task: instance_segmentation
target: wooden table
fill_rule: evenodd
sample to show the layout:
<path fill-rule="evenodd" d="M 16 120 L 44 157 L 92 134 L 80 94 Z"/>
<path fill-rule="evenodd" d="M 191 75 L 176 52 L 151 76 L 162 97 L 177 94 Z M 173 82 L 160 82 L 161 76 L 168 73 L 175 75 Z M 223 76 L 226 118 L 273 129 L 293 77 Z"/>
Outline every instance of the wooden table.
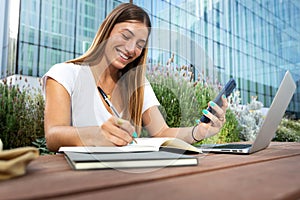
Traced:
<path fill-rule="evenodd" d="M 300 143 L 272 143 L 267 149 L 250 155 L 206 154 L 198 155 L 199 159 L 199 166 L 136 169 L 126 170 L 95 170 L 75 171 L 71 169 L 62 155 L 56 155 L 42 156 L 28 164 L 28 173 L 24 176 L 0 182 L 0 199 L 118 199 L 140 199 L 144 200 L 149 199 L 189 199 L 296 199 L 300 199 Z"/>

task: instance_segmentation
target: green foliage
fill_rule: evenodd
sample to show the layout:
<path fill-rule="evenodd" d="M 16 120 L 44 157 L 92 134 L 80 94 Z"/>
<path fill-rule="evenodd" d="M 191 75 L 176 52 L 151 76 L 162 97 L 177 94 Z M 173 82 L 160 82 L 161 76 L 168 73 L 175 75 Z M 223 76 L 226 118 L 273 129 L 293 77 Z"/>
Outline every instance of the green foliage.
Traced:
<path fill-rule="evenodd" d="M 206 144 L 227 143 L 240 141 L 240 133 L 241 129 L 237 120 L 234 113 L 229 109 L 228 109 L 226 113 L 226 122 L 219 133 L 218 134 L 214 136 L 203 140 L 197 143 L 195 145 Z"/>
<path fill-rule="evenodd" d="M 40 155 L 54 154 L 54 152 L 50 152 L 47 147 L 46 144 L 46 140 L 43 136 L 42 138 L 38 138 L 33 142 L 32 143 L 33 145 L 39 149 Z"/>
<path fill-rule="evenodd" d="M 153 89 L 161 105 L 159 108 L 164 117 L 167 122 L 168 125 L 170 126 L 177 127 L 180 125 L 181 119 L 181 114 L 180 116 L 181 111 L 179 103 L 179 101 L 176 97 L 174 93 L 169 88 L 165 87 L 162 85 L 154 83 L 155 84 L 152 84 Z"/>
<path fill-rule="evenodd" d="M 208 102 L 214 98 L 217 93 L 217 88 L 213 85 L 207 85 L 199 83 L 195 84 L 185 80 L 179 77 L 157 75 L 155 76 L 153 75 L 148 77 L 151 84 L 156 95 L 158 99 L 161 104 L 160 109 L 169 127 L 174 127 L 195 126 L 195 120 L 200 118 L 203 109 L 207 108 Z M 220 133 L 213 137 L 204 140 L 198 143 L 217 143 L 232 142 L 239 141 L 239 133 L 238 122 L 236 119 L 234 114 L 229 109 L 226 113 L 226 122 L 220 132 Z"/>
<path fill-rule="evenodd" d="M 276 132 L 276 134 L 274 138 L 273 137 L 273 141 L 288 142 L 300 142 L 300 120 L 296 121 L 297 120 L 292 120 L 284 118 L 283 118 Z"/>
<path fill-rule="evenodd" d="M 199 84 L 199 82 L 195 87 L 195 92 L 196 98 L 200 108 L 199 113 L 201 116 L 202 114 L 202 110 L 207 108 L 208 104 L 208 102 L 214 99 L 217 94 L 217 93 L 216 89 L 212 86 L 207 86 L 203 84 Z"/>
<path fill-rule="evenodd" d="M 165 119 L 169 127 L 191 126 L 195 124 L 195 119 L 199 119 L 199 112 L 200 108 L 196 98 L 196 91 L 193 85 L 189 82 L 180 79 L 176 79 L 170 76 L 165 77 L 161 76 L 155 76 L 157 77 L 152 77 L 149 80 L 158 99 L 161 105 L 159 108 Z"/>
<path fill-rule="evenodd" d="M 31 88 L 22 88 L 22 90 L 16 85 L 7 85 L 7 81 L 4 81 L 4 84 L 0 84 L 0 137 L 3 143 L 3 148 L 8 149 L 32 145 L 32 143 L 36 138 L 44 136 L 44 127 L 43 118 L 44 102 L 43 97 L 40 91 Z"/>

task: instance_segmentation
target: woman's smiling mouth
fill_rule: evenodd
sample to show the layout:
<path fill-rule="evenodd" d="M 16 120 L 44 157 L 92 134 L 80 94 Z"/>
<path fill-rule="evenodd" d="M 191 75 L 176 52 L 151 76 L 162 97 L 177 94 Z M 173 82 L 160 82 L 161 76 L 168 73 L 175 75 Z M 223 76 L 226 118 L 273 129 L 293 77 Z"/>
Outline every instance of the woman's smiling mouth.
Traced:
<path fill-rule="evenodd" d="M 122 52 L 121 50 L 117 49 L 117 51 L 120 57 L 125 60 L 127 61 L 128 60 L 132 57 Z"/>

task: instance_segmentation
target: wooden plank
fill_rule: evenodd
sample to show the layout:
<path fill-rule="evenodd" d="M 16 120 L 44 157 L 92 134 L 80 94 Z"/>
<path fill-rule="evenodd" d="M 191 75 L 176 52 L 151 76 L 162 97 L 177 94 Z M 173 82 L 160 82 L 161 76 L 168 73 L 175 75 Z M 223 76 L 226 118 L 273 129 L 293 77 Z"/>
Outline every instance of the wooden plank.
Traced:
<path fill-rule="evenodd" d="M 114 170 L 105 170 L 75 171 L 71 170 L 62 155 L 50 156 L 43 156 L 32 162 L 28 167 L 28 175 L 7 181 L 0 182 L 0 194 L 7 199 L 40 199 L 53 196 L 58 196 L 84 192 L 92 192 L 96 190 L 103 190 L 109 188 L 115 188 L 142 183 L 149 182 L 183 176 L 211 172 L 241 166 L 253 164 L 261 162 L 269 162 L 274 160 L 292 156 L 300 155 L 300 143 L 272 143 L 271 147 L 251 155 L 237 155 L 217 154 L 199 155 L 200 165 L 195 167 L 181 167 L 154 169 Z"/>
<path fill-rule="evenodd" d="M 49 155 L 41 156 L 37 159 L 32 161 L 28 166 L 27 173 L 27 175 L 42 173 L 44 174 L 46 173 L 50 173 L 62 171 L 66 171 L 70 170 L 70 168 L 67 162 L 65 162 L 65 159 L 63 155 L 61 154 L 57 154 L 59 155 Z"/>
<path fill-rule="evenodd" d="M 57 199 L 70 199 L 74 200 L 79 199 L 141 199 L 145 200 L 152 199 L 235 199 L 243 200 L 254 199 L 300 199 L 300 156 L 296 156 L 267 162 L 258 163 L 237 167 L 197 174 L 189 175 L 182 177 L 177 177 L 132 185 L 96 191 L 72 195 L 54 198 Z"/>

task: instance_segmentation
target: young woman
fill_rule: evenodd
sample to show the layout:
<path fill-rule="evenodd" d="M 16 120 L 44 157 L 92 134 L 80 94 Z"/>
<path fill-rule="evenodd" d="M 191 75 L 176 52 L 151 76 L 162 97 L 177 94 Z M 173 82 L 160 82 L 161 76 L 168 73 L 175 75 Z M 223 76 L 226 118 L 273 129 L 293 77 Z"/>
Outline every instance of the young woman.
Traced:
<path fill-rule="evenodd" d="M 145 78 L 145 66 L 147 54 L 147 43 L 151 28 L 151 24 L 148 14 L 142 9 L 134 4 L 126 3 L 120 5 L 109 14 L 100 27 L 90 48 L 81 56 L 72 60 L 54 65 L 44 76 L 43 80 L 46 100 L 45 105 L 45 135 L 49 150 L 56 151 L 62 146 L 77 146 L 81 145 L 94 146 L 114 145 L 121 146 L 126 145 L 133 140 L 132 135 L 136 133 L 140 134 L 143 125 L 152 137 L 177 137 L 189 143 L 217 134 L 225 122 L 225 114 L 227 106 L 227 101 L 224 97 L 222 108 L 210 101 L 210 105 L 216 111 L 215 115 L 205 110 L 204 114 L 212 121 L 207 124 L 202 123 L 195 127 L 169 128 L 164 120 L 158 108 L 159 103 L 149 83 Z M 106 102 L 100 91 L 112 102 L 120 116 L 116 116 Z"/>

